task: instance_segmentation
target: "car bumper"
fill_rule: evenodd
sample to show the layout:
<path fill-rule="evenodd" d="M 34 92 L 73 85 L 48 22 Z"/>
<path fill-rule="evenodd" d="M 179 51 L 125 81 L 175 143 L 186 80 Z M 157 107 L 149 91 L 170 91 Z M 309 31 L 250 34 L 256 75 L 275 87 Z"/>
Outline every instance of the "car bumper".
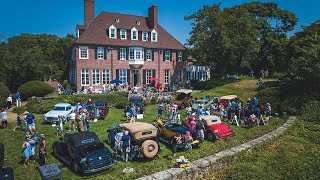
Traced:
<path fill-rule="evenodd" d="M 113 167 L 115 164 L 114 163 L 107 166 L 102 167 L 94 169 L 86 170 L 82 171 L 85 173 L 93 173 L 105 170 Z"/>
<path fill-rule="evenodd" d="M 56 118 L 46 118 L 48 119 L 43 119 L 43 122 L 48 123 L 57 123 L 58 121 L 58 119 Z"/>

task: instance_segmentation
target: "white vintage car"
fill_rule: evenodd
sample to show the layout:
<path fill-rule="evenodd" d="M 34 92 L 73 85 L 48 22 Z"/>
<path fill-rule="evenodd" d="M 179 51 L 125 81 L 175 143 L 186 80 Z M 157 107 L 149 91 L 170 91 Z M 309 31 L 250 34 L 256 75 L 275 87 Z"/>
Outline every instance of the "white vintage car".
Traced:
<path fill-rule="evenodd" d="M 71 104 L 65 103 L 58 103 L 60 104 L 56 104 L 52 110 L 48 112 L 44 115 L 44 119 L 43 119 L 45 123 L 58 123 L 58 116 L 61 115 L 63 119 L 63 123 L 64 123 L 69 120 L 69 117 L 72 110 L 74 109 L 72 105 L 71 107 Z"/>

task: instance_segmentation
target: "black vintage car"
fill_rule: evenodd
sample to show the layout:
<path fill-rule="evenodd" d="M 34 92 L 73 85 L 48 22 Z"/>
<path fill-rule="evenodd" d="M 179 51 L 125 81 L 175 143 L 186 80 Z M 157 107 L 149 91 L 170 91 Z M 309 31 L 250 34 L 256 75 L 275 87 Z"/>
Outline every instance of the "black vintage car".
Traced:
<path fill-rule="evenodd" d="M 64 162 L 72 167 L 75 172 L 86 173 L 91 173 L 101 171 L 110 168 L 114 165 L 114 160 L 111 153 L 107 147 L 105 147 L 96 134 L 97 133 L 84 131 L 85 132 L 80 132 L 72 134 L 66 133 L 63 138 L 60 138 L 60 143 L 59 141 L 55 141 L 52 146 L 54 154 L 60 159 Z"/>
<path fill-rule="evenodd" d="M 90 115 L 90 119 L 105 119 L 105 118 L 107 115 L 109 111 L 109 107 L 107 106 L 107 102 L 105 101 L 98 101 L 94 102 L 92 110 L 89 110 Z"/>
<path fill-rule="evenodd" d="M 14 178 L 13 170 L 12 167 L 4 167 L 4 157 L 5 151 L 4 144 L 0 143 L 0 179 L 3 180 L 13 180 Z"/>
<path fill-rule="evenodd" d="M 138 95 L 133 95 L 135 96 L 131 96 L 129 99 L 129 104 L 134 104 L 136 109 L 136 113 L 139 114 L 143 114 L 144 112 L 144 106 L 143 97 Z"/>

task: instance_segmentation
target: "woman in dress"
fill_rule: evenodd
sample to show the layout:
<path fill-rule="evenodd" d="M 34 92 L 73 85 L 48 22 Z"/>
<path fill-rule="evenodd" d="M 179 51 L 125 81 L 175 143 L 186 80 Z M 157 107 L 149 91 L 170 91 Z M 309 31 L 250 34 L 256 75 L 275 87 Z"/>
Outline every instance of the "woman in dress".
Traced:
<path fill-rule="evenodd" d="M 23 166 L 26 167 L 27 167 L 27 164 L 29 164 L 29 157 L 30 157 L 32 153 L 31 152 L 31 148 L 29 140 L 29 136 L 26 136 L 22 146 L 22 155 L 24 159 L 24 163 Z"/>

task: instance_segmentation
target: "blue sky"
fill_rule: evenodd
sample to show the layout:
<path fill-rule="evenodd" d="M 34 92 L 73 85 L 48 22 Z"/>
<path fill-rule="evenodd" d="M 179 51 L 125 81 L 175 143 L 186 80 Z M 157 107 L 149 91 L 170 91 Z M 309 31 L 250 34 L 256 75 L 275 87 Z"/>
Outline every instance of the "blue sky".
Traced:
<path fill-rule="evenodd" d="M 1 0 L 0 15 L 1 19 L 0 26 L 0 33 L 5 34 L 8 38 L 23 33 L 28 33 L 39 34 L 43 33 L 54 34 L 60 36 L 64 36 L 68 33 L 75 33 L 75 24 L 83 24 L 84 19 L 83 0 Z M 184 16 L 189 15 L 197 11 L 204 5 L 210 5 L 221 2 L 223 7 L 228 7 L 240 4 L 246 2 L 250 2 L 250 0 L 169 0 L 125 0 L 121 1 L 117 0 L 95 0 L 95 13 L 96 17 L 102 11 L 148 16 L 147 8 L 154 4 L 158 5 L 159 13 L 159 24 L 172 34 L 177 39 L 184 44 L 188 38 L 191 27 L 190 22 L 184 20 Z M 288 10 L 294 13 L 299 19 L 298 25 L 296 26 L 295 31 L 299 31 L 301 25 L 306 26 L 320 18 L 320 0 L 268 0 L 278 3 L 280 8 Z M 263 3 L 269 1 L 262 0 Z"/>

